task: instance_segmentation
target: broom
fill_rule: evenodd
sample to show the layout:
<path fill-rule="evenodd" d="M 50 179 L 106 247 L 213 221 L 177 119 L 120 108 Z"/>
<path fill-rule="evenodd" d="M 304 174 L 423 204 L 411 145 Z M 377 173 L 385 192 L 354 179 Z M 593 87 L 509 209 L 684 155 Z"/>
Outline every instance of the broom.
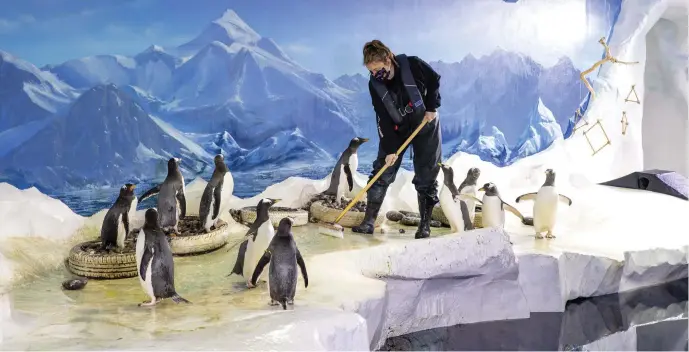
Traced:
<path fill-rule="evenodd" d="M 341 238 L 343 237 L 344 229 L 341 225 L 337 224 L 344 216 L 357 202 L 379 178 L 389 166 L 386 163 L 371 179 L 368 183 L 350 202 L 338 216 L 333 223 L 319 223 L 319 233 L 330 236 Z M 398 149 L 394 155 L 399 156 L 413 139 L 427 123 L 428 121 L 424 118 L 422 122 L 412 133 L 402 145 Z"/>

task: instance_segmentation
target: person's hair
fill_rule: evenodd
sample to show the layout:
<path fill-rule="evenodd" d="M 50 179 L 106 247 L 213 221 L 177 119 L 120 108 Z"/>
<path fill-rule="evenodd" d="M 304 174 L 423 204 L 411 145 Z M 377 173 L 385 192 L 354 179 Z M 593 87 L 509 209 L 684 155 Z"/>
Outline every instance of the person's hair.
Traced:
<path fill-rule="evenodd" d="M 375 39 L 366 43 L 363 48 L 364 65 L 374 62 L 385 62 L 386 59 L 389 59 L 394 62 L 394 55 L 390 49 L 379 40 Z"/>

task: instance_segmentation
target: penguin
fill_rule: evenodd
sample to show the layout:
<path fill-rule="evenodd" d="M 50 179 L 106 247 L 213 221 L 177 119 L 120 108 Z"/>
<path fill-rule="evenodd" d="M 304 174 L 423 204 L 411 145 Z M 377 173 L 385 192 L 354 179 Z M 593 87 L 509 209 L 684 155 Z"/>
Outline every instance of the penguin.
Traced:
<path fill-rule="evenodd" d="M 469 210 L 469 216 L 471 221 L 473 222 L 475 215 L 477 202 L 475 200 L 477 196 L 477 181 L 480 176 L 480 170 L 474 167 L 469 169 L 465 178 L 460 185 L 458 189 L 459 194 L 466 194 L 474 197 L 473 198 L 469 197 L 463 200 L 467 201 L 467 206 Z"/>
<path fill-rule="evenodd" d="M 557 218 L 558 205 L 560 201 L 565 203 L 571 207 L 572 201 L 569 197 L 559 194 L 554 185 L 556 174 L 552 169 L 545 170 L 546 180 L 537 193 L 530 193 L 524 194 L 516 198 L 516 202 L 527 200 L 534 200 L 533 211 L 533 222 L 535 233 L 535 237 L 539 239 L 543 238 L 542 233 L 547 231 L 546 238 L 555 238 L 553 231 Z"/>
<path fill-rule="evenodd" d="M 136 254 L 137 272 L 140 283 L 144 291 L 150 298 L 150 302 L 144 302 L 139 304 L 139 306 L 152 306 L 163 299 L 170 298 L 177 303 L 192 303 L 183 298 L 176 292 L 174 284 L 174 263 L 171 249 L 164 233 L 158 223 L 159 213 L 154 209 L 148 209 L 145 214 L 145 222 L 143 227 L 139 232 L 136 243 Z"/>
<path fill-rule="evenodd" d="M 461 198 L 460 193 L 454 183 L 454 173 L 452 167 L 442 163 L 438 163 L 444 175 L 444 187 L 441 189 L 439 197 L 441 207 L 450 224 L 452 232 L 461 232 L 475 229 L 474 228 L 473 223 L 470 217 L 470 210 L 466 201 Z M 471 200 L 473 204 L 475 202 Z M 468 186 L 464 188 L 469 188 Z"/>
<path fill-rule="evenodd" d="M 482 198 L 482 224 L 484 228 L 493 227 L 504 228 L 505 218 L 505 209 L 521 219 L 522 223 L 526 224 L 531 221 L 530 218 L 526 218 L 514 207 L 503 201 L 495 184 L 491 183 L 486 183 L 478 190 L 484 192 L 485 192 Z"/>
<path fill-rule="evenodd" d="M 334 168 L 332 173 L 329 188 L 322 194 L 336 197 L 336 202 L 339 204 L 341 197 L 351 198 L 354 187 L 353 173 L 358 169 L 358 157 L 357 152 L 359 147 L 364 143 L 368 142 L 369 138 L 355 137 L 350 142 L 348 147 L 343 151 Z"/>
<path fill-rule="evenodd" d="M 202 195 L 199 208 L 200 218 L 201 222 L 200 225 L 205 233 L 210 232 L 211 228 L 216 226 L 222 211 L 226 208 L 223 201 L 228 202 L 233 189 L 233 179 L 224 161 L 223 155 L 219 154 L 214 157 L 215 169 L 210 180 L 207 184 Z"/>
<path fill-rule="evenodd" d="M 101 240 L 101 249 L 108 250 L 115 247 L 120 251 L 124 248 L 125 237 L 129 234 L 131 221 L 133 219 L 137 204 L 137 199 L 134 193 L 136 185 L 128 183 L 120 188 L 118 197 L 111 208 L 107 211 L 102 224 L 100 236 Z"/>
<path fill-rule="evenodd" d="M 245 236 L 246 238 L 240 245 L 237 257 L 236 262 L 230 275 L 233 273 L 244 277 L 249 288 L 255 287 L 251 281 L 252 275 L 257 264 L 262 254 L 268 247 L 275 234 L 275 231 L 269 216 L 269 208 L 281 200 L 266 198 L 260 200 L 257 206 L 256 213 L 257 217 L 250 227 Z"/>
<path fill-rule="evenodd" d="M 179 223 L 179 219 L 186 216 L 186 209 L 185 188 L 184 179 L 179 168 L 180 158 L 170 158 L 167 164 L 167 175 L 163 183 L 153 188 L 141 195 L 140 202 L 154 195 L 158 194 L 157 208 L 160 225 L 164 231 L 172 236 L 179 233 L 178 227 Z"/>
<path fill-rule="evenodd" d="M 270 262 L 269 271 L 269 278 L 268 283 L 271 300 L 269 305 L 276 305 L 280 304 L 285 311 L 287 304 L 294 305 L 294 299 L 297 283 L 297 265 L 299 266 L 304 280 L 305 288 L 308 288 L 308 276 L 306 266 L 302 256 L 295 242 L 291 231 L 292 225 L 292 219 L 288 218 L 284 218 L 280 220 L 277 232 L 257 264 L 255 269 L 251 277 L 251 283 L 255 286 L 258 278 L 261 274 L 265 266 Z"/>

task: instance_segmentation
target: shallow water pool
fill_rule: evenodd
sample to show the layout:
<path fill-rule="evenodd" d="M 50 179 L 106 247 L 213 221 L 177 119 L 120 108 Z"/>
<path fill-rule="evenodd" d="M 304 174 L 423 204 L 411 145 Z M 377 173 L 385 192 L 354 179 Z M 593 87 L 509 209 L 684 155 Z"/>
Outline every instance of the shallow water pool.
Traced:
<path fill-rule="evenodd" d="M 122 339 L 154 339 L 169 333 L 198 330 L 221 325 L 275 308 L 268 306 L 269 297 L 266 283 L 260 283 L 257 289 L 247 289 L 243 278 L 236 275 L 228 276 L 235 262 L 239 243 L 244 233 L 231 234 L 227 246 L 209 254 L 197 256 L 175 257 L 175 285 L 178 293 L 193 303 L 192 305 L 178 305 L 167 300 L 153 307 L 137 307 L 138 303 L 147 299 L 139 284 L 138 278 L 101 281 L 92 279 L 81 291 L 66 291 L 61 288 L 62 281 L 73 276 L 64 269 L 56 270 L 43 277 L 18 287 L 2 298 L 10 308 L 11 315 L 4 320 L 1 350 L 38 350 L 73 349 L 77 346 L 84 349 L 103 348 L 108 345 L 117 350 L 116 341 Z M 317 254 L 375 246 L 388 241 L 413 238 L 415 228 L 406 228 L 406 234 L 400 234 L 398 228 L 392 228 L 384 235 L 367 236 L 346 232 L 343 240 L 318 234 L 315 225 L 293 228 L 296 241 L 302 254 L 307 258 Z M 309 306 L 334 306 L 331 297 L 308 296 L 308 300 L 300 298 L 300 292 L 304 292 L 303 280 L 300 274 L 294 308 Z M 432 229 L 435 236 L 449 233 L 450 229 Z"/>

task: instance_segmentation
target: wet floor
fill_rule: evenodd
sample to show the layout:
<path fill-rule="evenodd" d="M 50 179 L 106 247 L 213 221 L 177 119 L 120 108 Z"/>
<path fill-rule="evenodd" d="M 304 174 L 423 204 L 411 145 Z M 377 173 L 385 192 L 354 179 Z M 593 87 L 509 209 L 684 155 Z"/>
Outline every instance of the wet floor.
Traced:
<path fill-rule="evenodd" d="M 138 278 L 99 281 L 91 279 L 84 289 L 79 291 L 64 291 L 61 287 L 62 281 L 72 276 L 63 269 L 54 271 L 45 276 L 12 290 L 2 303 L 10 306 L 11 315 L 3 326 L 3 339 L 0 350 L 60 349 L 60 341 L 76 340 L 89 341 L 108 341 L 132 338 L 150 339 L 170 333 L 203 329 L 216 326 L 260 312 L 268 308 L 269 298 L 265 282 L 256 289 L 248 290 L 242 277 L 236 275 L 228 276 L 236 260 L 238 245 L 243 233 L 231 234 L 228 246 L 208 254 L 196 256 L 175 257 L 175 285 L 179 294 L 194 303 L 188 306 L 180 305 L 171 310 L 164 307 L 175 303 L 164 301 L 154 308 L 141 308 L 136 305 L 147 299 L 139 284 Z M 404 235 L 394 228 L 386 235 L 369 236 L 346 233 L 343 240 L 319 234 L 315 226 L 310 224 L 306 226 L 293 228 L 295 239 L 303 255 L 307 258 L 316 254 L 375 246 L 385 242 L 403 238 L 413 238 L 415 228 L 408 228 Z M 295 306 L 332 306 L 327 297 L 309 298 L 308 302 L 299 300 L 299 291 L 303 289 L 303 281 L 300 275 Z M 449 233 L 449 229 L 434 229 L 435 234 Z"/>
<path fill-rule="evenodd" d="M 455 350 L 470 351 L 512 351 L 603 350 L 618 351 L 622 350 L 653 351 L 688 351 L 687 279 L 683 279 L 665 285 L 628 292 L 572 301 L 568 303 L 564 313 L 532 313 L 529 319 L 476 323 L 422 331 L 388 339 L 381 350 L 394 351 L 451 351 Z"/>

